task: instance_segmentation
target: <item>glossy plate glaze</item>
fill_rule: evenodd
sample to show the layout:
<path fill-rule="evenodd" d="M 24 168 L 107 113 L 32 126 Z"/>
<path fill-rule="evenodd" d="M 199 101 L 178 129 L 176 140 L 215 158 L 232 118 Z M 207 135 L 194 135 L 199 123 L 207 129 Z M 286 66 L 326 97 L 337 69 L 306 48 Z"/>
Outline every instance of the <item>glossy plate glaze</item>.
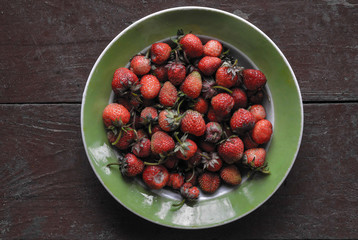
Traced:
<path fill-rule="evenodd" d="M 134 23 L 118 35 L 105 49 L 96 62 L 89 76 L 82 99 L 81 119 L 82 137 L 89 161 L 99 180 L 115 199 L 132 212 L 152 222 L 170 227 L 187 229 L 208 228 L 225 224 L 238 219 L 250 213 L 264 203 L 280 186 L 289 172 L 294 162 L 300 146 L 303 128 L 303 112 L 302 101 L 298 84 L 292 69 L 284 56 L 278 48 L 264 33 L 247 21 L 230 13 L 215 9 L 199 7 L 179 7 L 158 12 L 148 16 Z M 107 141 L 106 134 L 102 120 L 102 111 L 110 100 L 111 92 L 111 82 L 115 69 L 125 66 L 131 57 L 153 43 L 174 35 L 178 29 L 182 29 L 186 32 L 192 31 L 197 34 L 220 39 L 238 49 L 250 59 L 258 68 L 264 72 L 268 80 L 267 87 L 270 93 L 270 114 L 274 127 L 274 134 L 266 157 L 270 167 L 271 174 L 263 177 L 257 175 L 253 178 L 232 189 L 227 189 L 216 195 L 203 197 L 195 204 L 185 205 L 180 209 L 173 211 L 170 206 L 180 199 L 166 194 L 166 190 L 152 191 L 135 179 L 128 179 L 121 176 L 120 172 L 106 167 L 107 162 L 117 162 L 116 153 Z"/>

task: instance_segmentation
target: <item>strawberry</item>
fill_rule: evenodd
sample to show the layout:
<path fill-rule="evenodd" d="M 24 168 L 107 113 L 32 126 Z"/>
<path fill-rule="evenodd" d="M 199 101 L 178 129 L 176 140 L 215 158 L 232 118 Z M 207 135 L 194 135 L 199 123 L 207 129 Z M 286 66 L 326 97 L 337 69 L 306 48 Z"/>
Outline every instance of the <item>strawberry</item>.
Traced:
<path fill-rule="evenodd" d="M 140 119 L 142 124 L 145 124 L 156 121 L 158 118 L 158 113 L 156 108 L 152 107 L 145 107 L 141 112 Z"/>
<path fill-rule="evenodd" d="M 187 133 L 192 134 L 196 136 L 201 136 L 205 133 L 206 127 L 205 121 L 200 113 L 192 110 L 188 110 L 185 112 L 185 116 L 183 117 L 180 126 L 181 124 L 181 130 L 183 133 Z"/>
<path fill-rule="evenodd" d="M 151 151 L 155 154 L 165 154 L 175 149 L 175 143 L 172 137 L 171 137 L 166 133 L 162 131 L 158 131 L 152 135 L 151 142 Z"/>
<path fill-rule="evenodd" d="M 261 144 L 267 143 L 270 139 L 273 131 L 271 122 L 265 119 L 261 119 L 263 120 L 259 120 L 255 125 L 252 131 L 252 138 L 256 143 Z"/>
<path fill-rule="evenodd" d="M 250 69 L 246 69 L 242 71 L 243 79 L 243 83 L 245 87 L 249 90 L 257 90 L 262 87 L 266 84 L 267 80 L 265 76 L 260 70 Z"/>
<path fill-rule="evenodd" d="M 199 70 L 206 76 L 210 76 L 214 74 L 215 72 L 220 66 L 222 62 L 222 61 L 220 58 L 216 57 L 205 56 L 199 61 L 198 66 Z"/>
<path fill-rule="evenodd" d="M 164 63 L 169 59 L 171 51 L 171 47 L 166 43 L 153 43 L 151 47 L 151 59 L 153 63 L 160 65 Z"/>
<path fill-rule="evenodd" d="M 196 143 L 190 139 L 187 138 L 187 135 L 182 135 L 184 136 L 180 139 L 178 138 L 177 133 L 177 131 L 174 135 L 177 141 L 177 143 L 174 152 L 176 152 L 176 157 L 183 160 L 187 160 L 195 155 L 196 152 L 198 148 Z"/>
<path fill-rule="evenodd" d="M 177 167 L 179 160 L 177 157 L 173 156 L 168 156 L 165 160 L 164 164 L 166 168 L 167 167 L 169 169 L 173 169 Z"/>
<path fill-rule="evenodd" d="M 233 114 L 230 120 L 230 126 L 233 132 L 240 134 L 244 133 L 246 131 L 250 130 L 254 127 L 255 123 L 255 119 L 253 115 L 248 110 L 241 108 L 240 108 Z"/>
<path fill-rule="evenodd" d="M 163 131 L 162 130 L 159 125 L 153 125 L 155 126 L 151 127 L 151 132 L 149 132 L 150 136 L 153 136 L 153 134 L 159 131 Z"/>
<path fill-rule="evenodd" d="M 264 166 L 265 162 L 266 152 L 264 148 L 253 148 L 245 151 L 243 157 L 242 162 L 243 164 L 251 167 L 252 168 L 259 168 Z"/>
<path fill-rule="evenodd" d="M 168 70 L 166 66 L 165 65 L 157 66 L 153 65 L 152 68 L 153 72 L 153 76 L 154 74 L 160 82 L 164 82 L 168 80 Z"/>
<path fill-rule="evenodd" d="M 214 143 L 218 142 L 221 138 L 223 132 L 222 128 L 220 124 L 216 122 L 210 122 L 206 124 L 205 141 L 209 142 Z"/>
<path fill-rule="evenodd" d="M 248 101 L 252 104 L 261 104 L 263 100 L 264 96 L 264 94 L 262 90 L 258 90 L 260 91 L 247 91 L 247 93 Z"/>
<path fill-rule="evenodd" d="M 230 72 L 230 68 L 228 67 L 223 66 L 219 68 L 218 67 L 217 73 L 216 71 L 215 77 L 217 85 L 223 86 L 227 88 L 229 88 L 233 87 L 236 83 L 238 79 L 238 75 L 234 73 Z"/>
<path fill-rule="evenodd" d="M 150 165 L 145 167 L 142 174 L 142 178 L 144 182 L 149 188 L 154 189 L 160 189 L 164 187 L 167 183 L 169 179 L 169 175 L 168 171 L 164 166 L 160 165 Z"/>
<path fill-rule="evenodd" d="M 132 107 L 128 99 L 123 97 L 118 97 L 120 98 L 116 98 L 115 103 L 117 103 L 123 105 L 129 112 L 131 111 L 133 106 Z"/>
<path fill-rule="evenodd" d="M 120 170 L 122 174 L 128 177 L 133 177 L 140 174 L 143 171 L 144 167 L 144 163 L 134 155 L 130 153 L 129 153 L 125 155 L 125 157 L 118 163 L 111 163 L 106 166 L 108 167 L 114 165 L 118 165 L 120 166 Z"/>
<path fill-rule="evenodd" d="M 112 90 L 113 90 L 115 94 L 119 94 L 123 93 L 133 86 L 134 86 L 137 84 L 138 78 L 133 72 L 126 68 L 118 68 L 115 72 L 113 77 L 112 84 Z"/>
<path fill-rule="evenodd" d="M 201 157 L 202 159 L 201 153 L 203 152 L 199 149 L 201 148 L 197 148 L 197 149 L 196 153 L 192 157 L 188 159 L 187 163 L 189 168 L 193 168 L 201 163 Z"/>
<path fill-rule="evenodd" d="M 245 150 L 253 148 L 257 148 L 259 144 L 258 144 L 254 141 L 253 140 L 251 136 L 251 132 L 248 132 L 248 134 L 247 132 L 243 138 L 243 141 L 245 149 Z"/>
<path fill-rule="evenodd" d="M 169 179 L 167 183 L 167 187 L 168 186 L 174 189 L 180 189 L 184 183 L 184 178 L 181 174 L 177 173 L 170 173 L 169 175 Z"/>
<path fill-rule="evenodd" d="M 231 137 L 225 141 L 218 146 L 218 153 L 219 155 L 226 163 L 231 164 L 239 161 L 242 157 L 244 149 L 244 145 L 242 141 L 239 137 Z"/>
<path fill-rule="evenodd" d="M 178 113 L 176 111 L 172 110 L 164 110 L 160 112 L 158 122 L 161 129 L 167 132 L 173 131 L 177 129 L 180 126 L 181 120 L 184 115 L 178 115 Z"/>
<path fill-rule="evenodd" d="M 193 201 L 198 199 L 200 194 L 200 192 L 198 188 L 194 186 L 189 182 L 183 184 L 180 190 L 180 192 L 183 198 L 189 201 Z"/>
<path fill-rule="evenodd" d="M 215 40 L 210 40 L 204 45 L 203 50 L 203 54 L 206 56 L 218 57 L 220 56 L 223 49 L 222 45 L 219 41 Z"/>
<path fill-rule="evenodd" d="M 208 102 L 204 99 L 202 97 L 198 97 L 200 98 L 197 98 L 193 106 L 193 110 L 198 112 L 202 114 L 206 114 L 208 110 L 209 106 Z"/>
<path fill-rule="evenodd" d="M 145 157 L 149 157 L 151 154 L 151 143 L 149 139 L 144 137 L 135 142 L 132 146 L 132 153 L 138 157 L 145 158 Z"/>
<path fill-rule="evenodd" d="M 199 176 L 198 180 L 201 190 L 207 193 L 214 193 L 219 187 L 221 182 L 220 179 L 219 175 L 217 173 L 209 172 L 205 172 Z"/>
<path fill-rule="evenodd" d="M 112 145 L 116 146 L 117 148 L 122 150 L 126 150 L 135 139 L 136 137 L 135 132 L 133 129 L 129 128 L 123 128 L 119 133 L 119 135 L 115 135 L 112 130 L 107 132 L 107 137 Z"/>
<path fill-rule="evenodd" d="M 244 90 L 239 88 L 235 88 L 231 90 L 233 91 L 232 92 L 231 96 L 233 97 L 234 101 L 234 105 L 233 109 L 235 110 L 239 108 L 246 108 L 247 104 L 248 101 L 247 96 Z"/>
<path fill-rule="evenodd" d="M 190 33 L 188 34 L 187 34 L 179 40 L 180 45 L 187 57 L 192 58 L 196 58 L 202 56 L 203 52 L 203 45 L 201 41 L 196 35 Z"/>
<path fill-rule="evenodd" d="M 213 88 L 215 85 L 216 84 L 214 80 L 212 79 L 207 79 L 203 78 L 206 79 L 203 81 L 202 88 L 202 95 L 204 99 L 210 99 L 216 95 L 217 95 L 218 91 L 214 88 Z"/>
<path fill-rule="evenodd" d="M 207 119 L 208 117 L 209 121 L 214 122 L 222 122 L 223 120 L 223 116 L 219 114 L 216 113 L 212 107 L 209 107 L 209 108 L 207 115 Z"/>
<path fill-rule="evenodd" d="M 206 169 L 211 172 L 216 172 L 220 170 L 223 164 L 223 163 L 219 156 L 216 152 L 212 152 L 210 153 L 202 153 L 202 159 L 203 167 L 204 171 Z"/>
<path fill-rule="evenodd" d="M 134 74 L 139 75 L 144 75 L 148 73 L 151 69 L 151 64 L 150 59 L 149 59 L 146 57 L 141 55 L 137 55 L 131 60 L 130 65 L 130 70 L 133 71 Z"/>
<path fill-rule="evenodd" d="M 194 171 L 189 172 L 185 173 L 184 179 L 186 183 L 187 182 L 190 183 L 195 186 L 197 183 L 197 176 L 198 174 Z"/>
<path fill-rule="evenodd" d="M 120 127 L 128 123 L 130 119 L 130 114 L 129 112 L 123 105 L 115 103 L 110 103 L 112 104 L 107 105 L 104 110 L 102 116 L 104 123 L 107 128 L 112 127 Z"/>
<path fill-rule="evenodd" d="M 200 149 L 201 149 L 206 152 L 216 152 L 216 144 L 207 142 L 208 141 L 201 140 L 200 139 L 199 144 Z"/>
<path fill-rule="evenodd" d="M 218 115 L 223 117 L 224 116 L 228 115 L 231 111 L 234 105 L 234 99 L 227 93 L 219 93 L 219 94 L 212 98 L 211 100 L 211 104 L 213 109 Z"/>
<path fill-rule="evenodd" d="M 259 122 L 258 121 L 266 118 L 266 113 L 265 109 L 262 105 L 258 104 L 254 105 L 252 105 L 248 110 L 252 113 L 255 119 L 255 122 Z"/>
<path fill-rule="evenodd" d="M 159 81 L 154 75 L 146 74 L 148 75 L 144 75 L 141 79 L 140 82 L 141 88 L 140 86 L 140 91 L 144 99 L 153 99 L 158 95 L 161 88 L 161 86 Z"/>
<path fill-rule="evenodd" d="M 135 141 L 136 139 L 137 141 L 143 138 L 148 138 L 148 134 L 142 129 L 139 129 L 137 132 Z"/>
<path fill-rule="evenodd" d="M 178 93 L 176 88 L 170 81 L 166 81 L 168 82 L 165 82 L 159 93 L 159 103 L 165 107 L 172 107 L 174 106 L 176 102 L 178 97 Z"/>
<path fill-rule="evenodd" d="M 238 169 L 235 165 L 231 165 L 223 167 L 220 173 L 220 176 L 222 180 L 226 183 L 230 185 L 238 185 L 240 184 L 242 179 L 241 176 L 241 175 Z"/>
<path fill-rule="evenodd" d="M 194 71 L 188 75 L 185 79 L 180 88 L 182 92 L 188 96 L 188 97 L 193 99 L 198 98 L 201 92 L 202 88 L 202 81 L 200 73 L 196 71 Z"/>
<path fill-rule="evenodd" d="M 167 71 L 168 79 L 174 86 L 178 86 L 185 80 L 186 74 L 186 69 L 184 65 L 178 62 L 172 62 L 166 65 Z"/>

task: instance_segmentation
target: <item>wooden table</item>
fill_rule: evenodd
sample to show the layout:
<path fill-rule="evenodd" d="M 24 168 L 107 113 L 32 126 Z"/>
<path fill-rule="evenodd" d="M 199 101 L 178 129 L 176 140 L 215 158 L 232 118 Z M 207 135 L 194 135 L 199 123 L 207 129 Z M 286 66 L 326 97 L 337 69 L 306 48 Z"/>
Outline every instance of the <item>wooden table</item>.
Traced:
<path fill-rule="evenodd" d="M 213 0 L 199 1 L 195 4 L 222 9 L 247 19 L 266 33 L 280 48 L 288 59 L 297 77 L 303 97 L 305 125 L 301 147 L 295 165 L 284 183 L 274 195 L 261 207 L 249 215 L 237 221 L 220 227 L 199 231 L 175 230 L 150 223 L 133 214 L 116 202 L 100 184 L 89 164 L 82 143 L 80 127 L 80 115 L 81 99 L 88 75 L 96 59 L 108 43 L 121 31 L 135 21 L 151 13 L 171 7 L 194 4 L 190 1 L 129 1 L 54 1 L 22 1 L 2 0 L 0 6 L 0 134 L 0 180 L 0 238 L 5 239 L 195 239 L 283 238 L 358 238 L 358 185 L 357 180 L 358 160 L 358 2 L 351 0 L 299 1 L 217 1 Z"/>

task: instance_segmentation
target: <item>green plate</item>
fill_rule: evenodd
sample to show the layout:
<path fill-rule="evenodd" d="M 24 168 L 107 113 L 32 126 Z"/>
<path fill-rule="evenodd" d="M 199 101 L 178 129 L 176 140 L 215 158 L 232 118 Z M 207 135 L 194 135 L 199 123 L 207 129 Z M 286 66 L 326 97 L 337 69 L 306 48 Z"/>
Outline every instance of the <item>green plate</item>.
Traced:
<path fill-rule="evenodd" d="M 113 39 L 98 58 L 91 71 L 83 94 L 81 114 L 81 127 L 84 146 L 90 163 L 99 180 L 107 190 L 115 199 L 132 212 L 152 222 L 170 227 L 189 229 L 208 228 L 225 224 L 241 218 L 259 207 L 279 188 L 289 172 L 294 162 L 300 146 L 303 128 L 303 112 L 302 101 L 298 84 L 294 74 L 287 60 L 279 49 L 265 34 L 252 24 L 237 16 L 217 9 L 198 7 L 179 7 L 158 12 L 141 19 L 130 26 Z M 140 181 L 135 179 L 129 180 L 121 176 L 119 171 L 105 167 L 107 163 L 117 161 L 116 153 L 108 143 L 102 119 L 102 111 L 110 100 L 112 76 L 116 68 L 125 66 L 130 58 L 152 43 L 176 34 L 177 29 L 182 29 L 186 32 L 192 31 L 196 34 L 210 36 L 222 40 L 238 49 L 250 59 L 258 68 L 264 72 L 268 80 L 266 89 L 270 96 L 268 107 L 268 115 L 274 126 L 274 133 L 268 149 L 267 158 L 270 168 L 271 174 L 264 177 L 256 176 L 235 188 L 223 188 L 215 195 L 203 195 L 196 204 L 186 205 L 175 211 L 171 210 L 172 203 L 177 203 L 180 197 L 167 190 L 152 191 L 145 187 Z"/>

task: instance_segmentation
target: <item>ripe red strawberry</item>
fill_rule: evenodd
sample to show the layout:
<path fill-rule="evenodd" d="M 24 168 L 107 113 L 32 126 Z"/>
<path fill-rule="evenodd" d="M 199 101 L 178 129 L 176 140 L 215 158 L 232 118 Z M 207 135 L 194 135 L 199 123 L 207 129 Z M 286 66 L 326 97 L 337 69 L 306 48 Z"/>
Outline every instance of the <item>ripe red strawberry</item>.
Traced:
<path fill-rule="evenodd" d="M 212 152 L 210 153 L 202 153 L 202 159 L 203 167 L 204 171 L 205 169 L 211 172 L 216 172 L 220 170 L 223 164 L 223 163 L 219 156 L 216 152 Z"/>
<path fill-rule="evenodd" d="M 160 82 L 164 82 L 168 80 L 168 70 L 166 66 L 164 65 L 158 66 L 154 66 L 153 64 L 152 68 L 153 72 L 153 76 L 154 74 Z"/>
<path fill-rule="evenodd" d="M 171 47 L 166 43 L 153 43 L 151 47 L 151 59 L 153 63 L 160 65 L 166 62 L 170 56 L 171 51 Z"/>
<path fill-rule="evenodd" d="M 140 120 L 141 118 L 141 123 L 145 124 L 151 122 L 155 121 L 158 117 L 158 113 L 156 108 L 152 107 L 146 107 L 141 111 Z"/>
<path fill-rule="evenodd" d="M 148 73 L 151 69 L 151 65 L 150 58 L 149 60 L 146 56 L 138 55 L 131 60 L 130 65 L 130 70 L 133 71 L 134 74 L 139 75 L 144 75 Z"/>
<path fill-rule="evenodd" d="M 231 72 L 229 67 L 223 66 L 216 71 L 215 77 L 217 85 L 222 86 L 228 88 L 230 88 L 234 86 L 238 80 L 238 74 L 234 73 L 236 72 Z"/>
<path fill-rule="evenodd" d="M 219 94 L 212 98 L 211 103 L 213 109 L 218 115 L 223 117 L 229 114 L 231 111 L 234 105 L 234 99 L 227 93 L 219 93 Z"/>
<path fill-rule="evenodd" d="M 114 134 L 113 131 L 108 131 L 107 134 L 107 138 L 108 138 L 110 143 L 114 144 L 118 149 L 125 150 L 129 148 L 130 144 L 134 141 L 136 137 L 135 132 L 133 129 L 129 128 L 127 129 L 121 129 L 119 133 L 120 134 L 119 136 Z"/>
<path fill-rule="evenodd" d="M 255 122 L 259 122 L 258 121 L 266 118 L 266 113 L 265 109 L 262 105 L 258 104 L 255 105 L 251 106 L 250 106 L 249 110 L 253 115 L 255 119 Z"/>
<path fill-rule="evenodd" d="M 196 143 L 190 139 L 187 139 L 187 136 L 185 135 L 180 139 L 175 135 L 178 141 L 176 145 L 174 152 L 176 152 L 176 157 L 183 160 L 187 160 L 194 156 L 198 148 Z"/>
<path fill-rule="evenodd" d="M 177 100 L 178 96 L 177 97 L 178 93 L 176 88 L 170 81 L 166 81 L 168 82 L 165 82 L 159 93 L 159 100 L 160 104 L 166 107 L 173 107 Z"/>
<path fill-rule="evenodd" d="M 189 33 L 190 34 L 187 34 L 179 40 L 179 42 L 187 57 L 192 58 L 196 58 L 202 56 L 203 52 L 203 45 L 201 41 L 198 37 L 193 34 Z"/>
<path fill-rule="evenodd" d="M 118 68 L 115 72 L 113 77 L 112 84 L 112 89 L 116 95 L 124 92 L 126 91 L 133 86 L 134 86 L 137 84 L 138 78 L 133 72 L 126 68 Z"/>
<path fill-rule="evenodd" d="M 177 173 L 170 173 L 169 175 L 169 179 L 167 183 L 167 187 L 168 186 L 174 189 L 180 189 L 184 183 L 184 178 L 181 174 Z"/>
<path fill-rule="evenodd" d="M 104 123 L 107 128 L 115 126 L 116 127 L 120 127 L 128 123 L 130 119 L 130 114 L 129 112 L 123 105 L 115 103 L 110 103 L 112 104 L 107 105 L 104 110 L 102 116 Z"/>
<path fill-rule="evenodd" d="M 164 166 L 160 165 L 155 165 L 153 166 L 146 166 L 142 174 L 142 178 L 144 182 L 149 188 L 154 189 L 160 189 L 164 187 L 167 183 L 169 179 L 169 175 L 168 171 Z"/>
<path fill-rule="evenodd" d="M 257 90 L 262 87 L 266 84 L 267 80 L 265 76 L 260 70 L 250 69 L 246 69 L 242 71 L 243 79 L 243 83 L 245 87 L 249 90 Z"/>
<path fill-rule="evenodd" d="M 189 201 L 193 201 L 199 198 L 200 192 L 198 188 L 194 186 L 189 182 L 185 183 L 184 183 L 180 190 L 180 192 L 183 198 Z"/>
<path fill-rule="evenodd" d="M 260 91 L 247 91 L 247 93 L 248 101 L 252 104 L 261 104 L 263 100 L 264 96 L 264 94 L 262 90 L 258 90 Z"/>
<path fill-rule="evenodd" d="M 208 110 L 209 106 L 208 102 L 204 99 L 202 97 L 198 97 L 200 98 L 197 98 L 195 104 L 194 102 L 193 110 L 198 112 L 202 114 L 206 114 Z"/>
<path fill-rule="evenodd" d="M 132 153 L 139 157 L 143 158 L 148 157 L 151 155 L 151 144 L 149 139 L 147 138 L 141 138 L 141 139 L 135 142 L 132 147 Z"/>
<path fill-rule="evenodd" d="M 161 88 L 161 86 L 159 80 L 153 75 L 147 74 L 142 77 L 140 83 L 141 84 L 140 91 L 144 99 L 153 99 L 158 95 Z"/>
<path fill-rule="evenodd" d="M 181 124 L 181 130 L 183 133 L 187 133 L 192 134 L 196 136 L 201 136 L 205 133 L 206 127 L 205 121 L 204 120 L 201 114 L 195 111 L 191 110 L 187 110 L 185 113 L 185 115 L 182 119 Z"/>
<path fill-rule="evenodd" d="M 137 132 L 135 141 L 136 139 L 137 141 L 143 138 L 148 138 L 148 134 L 142 129 L 139 129 Z"/>
<path fill-rule="evenodd" d="M 185 79 L 180 88 L 182 92 L 192 99 L 198 98 L 201 92 L 202 88 L 202 81 L 200 73 L 196 71 L 194 71 L 188 75 Z"/>
<path fill-rule="evenodd" d="M 176 156 L 168 156 L 165 161 L 164 163 L 165 167 L 167 167 L 169 169 L 173 169 L 177 167 L 179 160 Z"/>
<path fill-rule="evenodd" d="M 186 74 L 186 69 L 184 65 L 178 62 L 173 62 L 166 65 L 167 71 L 168 79 L 174 86 L 178 86 L 185 80 Z"/>
<path fill-rule="evenodd" d="M 231 96 L 233 97 L 234 101 L 234 105 L 233 109 L 235 110 L 239 108 L 246 108 L 247 104 L 248 101 L 247 96 L 244 90 L 239 88 L 235 88 L 231 90 L 233 91 L 232 92 Z"/>
<path fill-rule="evenodd" d="M 246 133 L 243 139 L 243 143 L 244 143 L 245 150 L 253 148 L 257 148 L 259 144 L 258 144 L 254 141 L 253 140 L 251 136 L 251 132 L 247 132 L 249 133 Z"/>
<path fill-rule="evenodd" d="M 122 174 L 128 177 L 133 177 L 140 174 L 143 171 L 144 167 L 144 163 L 134 155 L 130 153 L 129 153 L 124 156 L 124 158 L 118 163 L 111 163 L 106 166 L 118 165 L 120 166 L 120 170 Z"/>
<path fill-rule="evenodd" d="M 220 58 L 216 57 L 205 56 L 199 61 L 198 66 L 199 70 L 206 76 L 210 76 L 214 74 L 215 72 L 220 66 L 222 62 L 222 61 Z"/>
<path fill-rule="evenodd" d="M 220 140 L 223 133 L 223 132 L 222 128 L 220 124 L 216 122 L 210 122 L 206 124 L 205 141 L 213 143 L 217 143 Z"/>
<path fill-rule="evenodd" d="M 155 154 L 165 154 L 175 149 L 175 143 L 172 137 L 171 137 L 166 133 L 162 131 L 158 131 L 152 135 L 151 142 L 151 151 Z"/>
<path fill-rule="evenodd" d="M 183 116 L 184 115 L 178 115 L 178 113 L 176 111 L 172 110 L 164 110 L 160 112 L 158 122 L 161 129 L 167 132 L 173 131 L 177 129 L 180 125 L 181 119 Z"/>
<path fill-rule="evenodd" d="M 223 49 L 222 45 L 219 41 L 215 40 L 210 40 L 204 45 L 203 52 L 205 56 L 219 57 L 220 56 Z"/>
<path fill-rule="evenodd" d="M 163 131 L 162 130 L 159 125 L 153 125 L 155 126 L 151 127 L 151 133 L 149 133 L 151 137 L 152 135 L 153 137 L 153 134 L 159 131 Z"/>
<path fill-rule="evenodd" d="M 219 145 L 218 148 L 218 153 L 219 155 L 226 163 L 231 164 L 239 161 L 242 157 L 244 149 L 244 145 L 242 141 L 239 137 L 231 137 L 224 142 Z"/>
<path fill-rule="evenodd" d="M 200 139 L 199 144 L 200 149 L 201 149 L 205 152 L 216 152 L 216 144 L 207 142 L 208 141 L 201 140 Z"/>
<path fill-rule="evenodd" d="M 240 108 L 233 114 L 231 119 L 230 122 L 230 126 L 233 132 L 235 132 L 239 134 L 241 134 L 253 128 L 255 124 L 255 119 L 253 115 L 248 110 L 241 108 Z"/>
<path fill-rule="evenodd" d="M 220 173 L 220 176 L 223 181 L 228 184 L 233 185 L 238 185 L 240 184 L 242 179 L 241 176 L 241 175 L 238 169 L 235 165 L 231 165 L 223 167 Z"/>
<path fill-rule="evenodd" d="M 219 113 L 219 114 L 216 113 L 212 107 L 209 107 L 209 108 L 207 115 L 207 119 L 208 117 L 209 121 L 214 122 L 222 122 L 224 117 Z"/>
<path fill-rule="evenodd" d="M 207 193 L 214 193 L 219 187 L 221 182 L 220 179 L 219 174 L 211 172 L 204 172 L 204 173 L 200 175 L 198 179 L 201 190 Z"/>
<path fill-rule="evenodd" d="M 265 119 L 261 119 L 263 120 L 259 120 L 255 125 L 252 131 L 252 138 L 256 143 L 261 144 L 267 143 L 270 139 L 273 131 L 271 122 Z"/>
<path fill-rule="evenodd" d="M 253 168 L 258 168 L 264 166 L 265 162 L 266 152 L 264 148 L 252 148 L 254 149 L 249 149 L 245 151 L 243 156 L 242 163 L 245 165 L 247 165 Z"/>

